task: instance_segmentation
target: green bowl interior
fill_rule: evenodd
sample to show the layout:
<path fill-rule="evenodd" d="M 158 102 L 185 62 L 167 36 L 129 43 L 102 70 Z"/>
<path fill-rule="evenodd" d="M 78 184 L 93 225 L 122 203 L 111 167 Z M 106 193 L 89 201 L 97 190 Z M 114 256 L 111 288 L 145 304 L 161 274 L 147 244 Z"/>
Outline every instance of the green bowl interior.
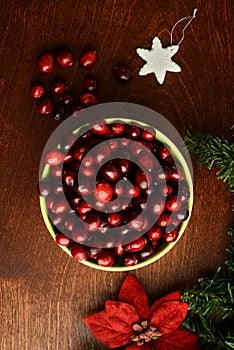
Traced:
<path fill-rule="evenodd" d="M 99 270 L 106 271 L 128 271 L 137 269 L 148 265 L 154 262 L 159 259 L 172 249 L 174 245 L 178 242 L 185 230 L 190 218 L 193 204 L 193 183 L 191 175 L 187 164 L 184 158 L 181 153 L 171 140 L 162 133 L 156 129 L 156 138 L 170 148 L 171 154 L 179 161 L 184 173 L 190 192 L 190 198 L 188 204 L 189 212 L 189 216 L 187 220 L 182 222 L 179 232 L 179 235 L 176 241 L 171 243 L 164 243 L 160 244 L 154 256 L 145 261 L 140 262 L 134 266 L 122 266 L 104 267 L 86 260 L 80 262 L 85 265 Z M 44 221 L 47 228 L 54 240 L 56 236 L 52 225 L 48 217 L 46 203 L 45 198 L 39 196 L 41 210 Z M 146 127 L 150 125 L 143 123 L 136 120 L 125 118 L 118 118 L 118 121 L 121 120 L 126 123 L 131 122 L 137 123 L 141 126 Z M 42 175 L 42 179 L 44 179 L 48 176 L 50 168 L 47 164 L 43 171 Z M 60 246 L 67 254 L 71 256 L 71 253 L 68 247 Z M 117 120 L 116 118 L 105 118 L 106 123 L 111 123 Z M 78 128 L 73 133 L 77 135 L 82 128 Z"/>

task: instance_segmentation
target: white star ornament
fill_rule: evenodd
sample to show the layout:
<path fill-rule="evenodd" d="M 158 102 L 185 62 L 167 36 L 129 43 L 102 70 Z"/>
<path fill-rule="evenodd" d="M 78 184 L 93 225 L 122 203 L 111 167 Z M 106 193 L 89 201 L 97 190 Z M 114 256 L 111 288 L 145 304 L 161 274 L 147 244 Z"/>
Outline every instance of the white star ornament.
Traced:
<path fill-rule="evenodd" d="M 179 48 L 179 45 L 172 45 L 163 49 L 160 39 L 157 37 L 155 37 L 152 42 L 152 46 L 150 50 L 139 48 L 136 50 L 138 55 L 144 60 L 146 61 L 145 65 L 141 69 L 139 72 L 139 75 L 146 75 L 150 73 L 154 73 L 157 80 L 160 84 L 163 84 L 167 71 L 172 72 L 181 72 L 181 67 L 171 59 L 177 52 Z"/>

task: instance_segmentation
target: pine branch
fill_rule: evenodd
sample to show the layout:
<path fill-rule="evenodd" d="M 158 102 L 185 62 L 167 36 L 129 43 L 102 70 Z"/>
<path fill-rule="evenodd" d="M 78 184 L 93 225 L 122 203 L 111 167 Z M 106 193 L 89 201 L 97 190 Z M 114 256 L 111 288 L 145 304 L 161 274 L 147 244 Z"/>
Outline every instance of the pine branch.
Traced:
<path fill-rule="evenodd" d="M 196 333 L 200 337 L 201 344 L 205 345 L 205 349 L 219 350 L 234 349 L 234 229 L 230 228 L 229 234 L 231 235 L 231 245 L 229 249 L 227 249 L 228 254 L 226 260 L 226 267 L 224 268 L 219 267 L 214 275 L 212 279 L 206 277 L 199 279 L 197 286 L 194 289 L 184 292 L 182 300 L 189 303 L 189 311 L 184 323 L 184 327 Z"/>
<path fill-rule="evenodd" d="M 208 169 L 214 168 L 218 168 L 217 174 L 217 178 L 222 180 L 227 183 L 227 185 L 232 193 L 234 192 L 234 144 L 229 142 L 223 138 L 218 137 L 214 137 L 210 135 L 206 135 L 199 133 L 192 135 L 188 129 L 186 135 L 184 139 L 186 145 L 188 149 L 191 154 L 197 157 L 197 163 L 201 166 L 207 166 Z"/>

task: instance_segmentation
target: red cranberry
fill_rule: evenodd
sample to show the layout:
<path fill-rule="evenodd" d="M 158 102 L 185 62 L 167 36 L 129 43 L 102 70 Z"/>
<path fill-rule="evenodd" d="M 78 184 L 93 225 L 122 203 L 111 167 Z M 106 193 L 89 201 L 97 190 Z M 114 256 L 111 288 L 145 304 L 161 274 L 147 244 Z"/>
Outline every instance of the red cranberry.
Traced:
<path fill-rule="evenodd" d="M 86 177 L 92 178 L 95 174 L 95 169 L 92 167 L 81 167 L 80 170 L 82 174 Z M 83 163 L 82 164 L 83 166 Z"/>
<path fill-rule="evenodd" d="M 50 193 L 50 184 L 48 182 L 44 181 L 40 181 L 40 183 L 38 183 L 37 187 L 37 191 L 39 195 L 39 196 L 44 197 L 48 197 L 48 196 Z"/>
<path fill-rule="evenodd" d="M 156 181 L 161 182 L 165 182 L 169 180 L 170 178 L 171 173 L 169 168 L 167 167 L 159 167 L 156 173 Z"/>
<path fill-rule="evenodd" d="M 176 241 L 176 240 L 178 237 L 179 233 L 177 229 L 174 229 L 174 230 L 163 234 L 163 240 L 167 242 L 172 242 Z"/>
<path fill-rule="evenodd" d="M 155 251 L 154 247 L 149 241 L 145 246 L 139 253 L 139 255 L 142 260 L 146 260 L 150 258 L 154 255 Z"/>
<path fill-rule="evenodd" d="M 124 250 L 122 244 L 120 243 L 115 247 L 115 251 L 117 255 L 118 256 L 122 256 L 124 254 Z"/>
<path fill-rule="evenodd" d="M 66 105 L 64 105 L 64 104 L 60 102 L 61 103 L 56 104 L 53 111 L 53 116 L 55 120 L 61 120 L 68 116 L 68 111 L 66 107 Z"/>
<path fill-rule="evenodd" d="M 77 243 L 84 243 L 88 238 L 88 232 L 85 230 L 80 228 L 78 229 L 74 229 L 72 233 L 72 240 L 76 242 Z"/>
<path fill-rule="evenodd" d="M 73 206 L 77 207 L 80 202 L 81 202 L 82 196 L 76 193 L 72 192 L 69 196 L 69 201 Z"/>
<path fill-rule="evenodd" d="M 43 115 L 46 115 L 52 112 L 53 108 L 53 104 L 51 98 L 50 98 L 46 96 L 42 96 L 41 98 L 37 99 L 36 103 L 36 107 L 38 112 Z"/>
<path fill-rule="evenodd" d="M 60 194 L 64 192 L 63 185 L 59 180 L 57 183 L 56 181 L 53 185 L 53 190 L 54 194 L 58 195 L 59 194 Z"/>
<path fill-rule="evenodd" d="M 146 176 L 145 172 L 141 171 L 143 170 L 138 169 L 135 176 L 135 181 L 138 186 L 143 190 L 147 190 L 148 188 L 151 184 L 151 177 L 149 176 L 150 175 Z M 150 183 L 148 183 L 148 179 L 149 181 Z"/>
<path fill-rule="evenodd" d="M 68 216 L 65 220 L 64 225 L 68 231 L 73 231 L 75 227 L 75 223 L 76 223 L 75 217 L 71 216 L 69 218 Z"/>
<path fill-rule="evenodd" d="M 186 188 L 182 188 L 179 193 L 179 197 L 182 203 L 184 203 L 188 201 L 190 197 L 190 191 Z"/>
<path fill-rule="evenodd" d="M 81 183 L 79 184 L 78 188 L 78 192 L 84 196 L 91 194 L 93 190 L 92 187 L 91 183 L 87 180 L 87 182 Z"/>
<path fill-rule="evenodd" d="M 170 213 L 164 212 L 164 214 L 163 212 L 157 221 L 157 225 L 161 227 L 166 227 L 168 225 L 170 218 Z"/>
<path fill-rule="evenodd" d="M 109 267 L 115 264 L 116 256 L 114 252 L 110 251 L 102 251 L 97 258 L 97 261 L 99 265 L 105 267 Z"/>
<path fill-rule="evenodd" d="M 189 209 L 188 211 L 187 207 L 182 206 L 176 213 L 175 211 L 176 217 L 179 221 L 179 222 L 187 220 L 187 219 L 189 216 Z"/>
<path fill-rule="evenodd" d="M 122 196 L 124 193 L 124 188 L 122 182 L 119 182 L 115 184 L 113 188 L 113 191 L 117 198 Z"/>
<path fill-rule="evenodd" d="M 50 168 L 50 172 L 53 177 L 58 177 L 58 178 L 62 176 L 62 166 L 60 165 L 56 165 L 58 166 L 54 166 Z"/>
<path fill-rule="evenodd" d="M 142 143 L 138 142 L 133 142 L 135 143 L 131 143 L 130 148 L 131 152 L 134 156 L 138 156 L 143 150 L 144 152 L 144 147 Z"/>
<path fill-rule="evenodd" d="M 146 238 L 145 237 L 141 237 L 131 242 L 124 245 L 123 247 L 126 252 L 137 252 L 142 250 L 145 246 L 147 242 Z"/>
<path fill-rule="evenodd" d="M 82 166 L 90 168 L 93 164 L 94 160 L 92 156 L 90 155 L 86 155 L 83 160 L 82 162 Z"/>
<path fill-rule="evenodd" d="M 93 232 L 97 231 L 100 227 L 101 223 L 101 218 L 99 214 L 94 212 L 91 212 L 87 214 L 85 221 L 85 227 L 89 232 Z"/>
<path fill-rule="evenodd" d="M 171 194 L 172 194 L 173 190 L 172 186 L 170 185 L 160 185 L 158 188 L 159 193 L 163 195 L 165 197 L 166 197 Z"/>
<path fill-rule="evenodd" d="M 148 153 L 149 152 L 142 151 L 139 156 L 138 159 L 138 164 L 149 170 L 151 172 L 153 170 L 154 166 L 154 162 L 152 154 Z"/>
<path fill-rule="evenodd" d="M 96 157 L 95 158 L 96 163 L 98 164 L 102 164 L 106 159 L 110 157 L 111 151 L 109 145 L 105 145 L 101 144 L 97 146 L 94 152 Z"/>
<path fill-rule="evenodd" d="M 157 226 L 153 226 L 147 233 L 148 238 L 152 241 L 159 240 L 162 236 L 163 233 L 162 228 Z"/>
<path fill-rule="evenodd" d="M 38 69 L 43 73 L 47 73 L 51 72 L 54 68 L 55 63 L 54 58 L 54 56 L 49 52 L 44 52 L 39 58 L 37 63 L 38 65 Z"/>
<path fill-rule="evenodd" d="M 118 148 L 119 146 L 118 140 L 114 139 L 109 139 L 109 142 L 108 143 L 110 147 L 111 151 L 115 152 Z"/>
<path fill-rule="evenodd" d="M 71 252 L 73 259 L 79 261 L 86 260 L 88 256 L 88 254 L 86 250 L 82 245 L 75 243 L 71 246 Z"/>
<path fill-rule="evenodd" d="M 177 168 L 172 170 L 171 172 L 170 179 L 170 180 L 175 181 L 182 181 L 184 178 L 184 173 L 182 169 L 178 166 L 177 167 Z"/>
<path fill-rule="evenodd" d="M 147 141 L 150 142 L 154 140 L 156 136 L 156 132 L 154 128 L 151 127 L 147 127 L 143 129 L 141 133 L 142 138 Z"/>
<path fill-rule="evenodd" d="M 65 49 L 64 50 L 60 50 L 56 55 L 56 59 L 58 64 L 62 67 L 69 67 L 73 64 L 74 60 L 73 55 L 70 50 Z"/>
<path fill-rule="evenodd" d="M 87 254 L 88 252 L 88 257 L 91 259 L 97 259 L 98 256 L 102 251 L 103 253 L 103 249 L 98 247 L 94 247 L 88 246 L 86 248 Z"/>
<path fill-rule="evenodd" d="M 135 253 L 125 253 L 122 258 L 124 265 L 129 266 L 135 266 L 138 262 L 139 259 L 137 254 Z"/>
<path fill-rule="evenodd" d="M 160 157 L 160 158 L 165 159 L 170 156 L 170 152 L 168 148 L 164 146 L 163 146 L 159 149 L 158 153 Z"/>
<path fill-rule="evenodd" d="M 142 209 L 140 210 L 144 210 L 146 207 L 146 198 L 142 195 L 140 195 L 134 199 L 134 204 L 136 207 Z"/>
<path fill-rule="evenodd" d="M 82 84 L 84 89 L 87 91 L 92 92 L 96 91 L 98 86 L 97 81 L 95 78 L 91 77 L 88 77 L 83 80 L 83 84 Z"/>
<path fill-rule="evenodd" d="M 89 148 L 87 146 L 83 145 L 78 147 L 77 147 L 74 153 L 74 158 L 79 162 L 81 162 L 82 159 L 87 152 L 88 152 Z"/>
<path fill-rule="evenodd" d="M 118 122 L 111 125 L 113 126 L 111 128 L 114 135 L 122 135 L 125 131 L 125 124 Z"/>
<path fill-rule="evenodd" d="M 32 84 L 31 88 L 30 93 L 33 98 L 37 99 L 41 97 L 45 94 L 45 89 L 44 85 L 40 82 L 36 82 Z"/>
<path fill-rule="evenodd" d="M 76 142 L 77 138 L 74 134 L 68 134 L 64 136 L 60 143 L 62 149 L 67 152 L 68 151 L 69 151 L 72 145 Z"/>
<path fill-rule="evenodd" d="M 94 204 L 94 207 L 99 211 L 104 211 L 104 210 L 106 206 L 106 204 L 102 202 L 98 201 L 97 200 Z"/>
<path fill-rule="evenodd" d="M 74 162 L 74 158 L 72 153 L 70 152 L 69 152 L 65 155 L 64 160 L 64 164 L 71 164 L 72 162 L 72 165 L 71 165 L 74 170 L 78 170 L 78 168 L 74 166 L 77 164 Z"/>
<path fill-rule="evenodd" d="M 69 246 L 71 243 L 71 239 L 63 234 L 62 233 L 58 233 L 56 236 L 56 243 L 62 246 Z"/>
<path fill-rule="evenodd" d="M 127 195 L 132 198 L 135 198 L 139 196 L 140 194 L 140 188 L 138 186 L 134 185 L 130 186 L 127 189 Z"/>
<path fill-rule="evenodd" d="M 53 81 L 50 86 L 51 91 L 55 94 L 60 94 L 64 93 L 67 88 L 67 86 L 65 82 L 61 79 L 57 79 Z"/>
<path fill-rule="evenodd" d="M 97 104 L 98 103 L 98 99 L 97 99 L 96 95 L 92 94 L 94 93 L 87 92 L 80 95 L 80 102 L 86 107 L 92 106 Z"/>
<path fill-rule="evenodd" d="M 172 212 L 175 211 L 179 210 L 181 206 L 181 202 L 178 198 L 178 197 L 174 195 L 171 195 L 167 197 L 166 206 L 168 210 Z"/>
<path fill-rule="evenodd" d="M 127 125 L 126 129 L 126 133 L 129 138 L 135 140 L 139 138 L 141 131 L 140 133 L 140 128 L 138 126 L 134 125 L 130 125 L 132 124 L 128 125 Z"/>
<path fill-rule="evenodd" d="M 79 64 L 84 68 L 92 68 L 95 64 L 97 60 L 97 52 L 94 50 L 86 50 L 81 56 L 79 60 Z"/>
<path fill-rule="evenodd" d="M 52 209 L 54 201 L 54 196 L 49 196 L 47 197 L 46 198 L 46 205 L 48 209 Z"/>
<path fill-rule="evenodd" d="M 92 210 L 92 206 L 88 203 L 83 200 L 82 199 L 79 203 L 77 208 L 78 212 L 78 213 L 82 214 L 86 214 L 90 212 Z"/>
<path fill-rule="evenodd" d="M 60 102 L 66 105 L 67 106 L 71 106 L 73 104 L 74 100 L 74 96 L 69 92 L 65 92 L 62 96 L 61 94 L 60 101 Z"/>
<path fill-rule="evenodd" d="M 63 179 L 67 185 L 68 186 L 74 186 L 75 182 L 75 180 L 77 177 L 77 173 L 73 170 L 67 170 L 63 172 Z"/>
<path fill-rule="evenodd" d="M 119 172 L 115 165 L 110 163 L 108 163 L 104 165 L 101 170 L 101 174 L 106 180 L 111 181 L 116 181 L 119 177 Z"/>
<path fill-rule="evenodd" d="M 118 213 L 119 212 L 115 213 L 112 213 L 108 214 L 108 220 L 110 224 L 110 225 L 114 226 L 118 226 L 122 223 L 123 219 L 122 215 L 120 214 L 122 213 Z"/>
<path fill-rule="evenodd" d="M 132 78 L 133 76 L 131 70 L 126 67 L 118 65 L 119 66 L 115 66 L 113 70 L 114 77 L 119 81 L 124 83 L 129 82 Z"/>
<path fill-rule="evenodd" d="M 66 200 L 62 199 L 55 199 L 53 203 L 52 210 L 53 213 L 58 214 L 62 214 L 66 212 L 68 208 L 68 204 Z"/>
<path fill-rule="evenodd" d="M 126 147 L 125 148 L 129 146 L 130 140 L 127 138 L 122 137 L 122 138 L 119 139 L 120 143 L 121 148 L 122 147 Z"/>
<path fill-rule="evenodd" d="M 113 195 L 113 190 L 109 183 L 105 182 L 102 182 L 98 184 L 97 185 L 94 192 L 95 197 L 98 201 L 105 202 L 109 202 L 111 199 Z"/>
<path fill-rule="evenodd" d="M 60 214 L 51 213 L 50 216 L 51 223 L 56 227 L 57 227 L 62 224 L 64 223 L 64 213 Z"/>
<path fill-rule="evenodd" d="M 96 122 L 97 123 L 93 123 L 92 126 L 92 131 L 94 134 L 101 135 L 105 135 L 107 131 L 109 128 L 107 124 L 106 123 L 102 123 Z"/>
<path fill-rule="evenodd" d="M 48 152 L 45 157 L 45 163 L 49 165 L 50 166 L 54 166 L 60 164 L 64 159 L 64 154 L 62 153 L 58 150 L 53 150 L 49 152 Z"/>
<path fill-rule="evenodd" d="M 130 172 L 131 168 L 131 164 L 129 160 L 127 159 L 121 159 L 121 158 L 117 160 L 117 164 L 120 170 L 121 175 L 126 175 Z"/>

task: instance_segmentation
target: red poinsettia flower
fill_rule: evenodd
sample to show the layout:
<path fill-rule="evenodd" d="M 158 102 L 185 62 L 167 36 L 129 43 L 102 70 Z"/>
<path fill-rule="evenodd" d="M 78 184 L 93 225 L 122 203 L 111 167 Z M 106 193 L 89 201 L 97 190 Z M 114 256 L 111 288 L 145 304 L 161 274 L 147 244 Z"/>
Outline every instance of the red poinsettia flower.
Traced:
<path fill-rule="evenodd" d="M 134 277 L 128 276 L 123 283 L 119 295 L 118 301 L 107 300 L 105 304 L 105 310 L 87 317 L 83 319 L 92 332 L 94 336 L 104 344 L 111 348 L 126 346 L 125 350 L 200 350 L 198 339 L 194 333 L 179 327 L 186 316 L 188 309 L 188 304 L 181 301 L 181 297 L 179 292 L 172 293 L 158 300 L 149 308 L 148 298 L 143 288 Z"/>

